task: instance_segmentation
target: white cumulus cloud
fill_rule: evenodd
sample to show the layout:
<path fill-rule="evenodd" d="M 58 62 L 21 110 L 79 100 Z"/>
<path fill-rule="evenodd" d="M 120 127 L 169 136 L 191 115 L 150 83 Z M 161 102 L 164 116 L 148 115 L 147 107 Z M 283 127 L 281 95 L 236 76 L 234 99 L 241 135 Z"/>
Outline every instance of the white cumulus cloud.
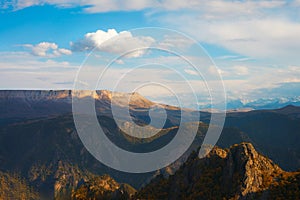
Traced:
<path fill-rule="evenodd" d="M 81 39 L 75 42 L 71 42 L 71 47 L 73 51 L 82 51 L 91 50 L 96 49 L 94 50 L 117 54 L 121 54 L 126 53 L 126 57 L 139 57 L 145 53 L 145 49 L 155 42 L 154 38 L 143 36 L 134 36 L 128 31 L 122 31 L 118 33 L 115 29 L 108 29 L 106 32 L 102 30 L 98 30 L 95 32 L 88 33 Z"/>
<path fill-rule="evenodd" d="M 32 54 L 36 56 L 43 57 L 57 57 L 63 55 L 69 55 L 73 53 L 70 50 L 62 48 L 59 48 L 57 44 L 48 42 L 42 42 L 40 43 L 35 45 L 29 44 L 22 45 L 25 47 L 30 49 Z"/>

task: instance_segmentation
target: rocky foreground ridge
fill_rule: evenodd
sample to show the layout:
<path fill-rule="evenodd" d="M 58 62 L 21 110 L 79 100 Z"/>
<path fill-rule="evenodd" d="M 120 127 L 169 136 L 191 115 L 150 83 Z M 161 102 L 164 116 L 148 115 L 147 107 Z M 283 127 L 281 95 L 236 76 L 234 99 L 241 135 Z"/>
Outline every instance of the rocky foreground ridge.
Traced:
<path fill-rule="evenodd" d="M 104 175 L 100 176 L 79 168 L 68 163 L 59 162 L 56 167 L 50 166 L 36 166 L 31 169 L 30 174 L 31 179 L 27 182 L 18 176 L 5 173 L 0 173 L 1 184 L 0 185 L 0 199 L 11 198 L 20 198 L 20 194 L 23 198 L 36 199 L 44 198 L 34 186 L 44 184 L 47 179 L 49 183 L 49 175 L 54 188 L 54 199 L 92 200 L 95 199 L 196 199 L 299 199 L 300 195 L 300 172 L 287 172 L 283 170 L 269 159 L 256 151 L 251 143 L 242 143 L 231 146 L 228 150 L 215 147 L 206 158 L 199 159 L 197 152 L 193 152 L 188 159 L 175 174 L 168 177 L 160 175 L 156 177 L 148 184 L 137 191 L 128 184 L 120 184 L 108 175 Z"/>
<path fill-rule="evenodd" d="M 287 172 L 283 170 L 269 159 L 256 151 L 251 143 L 242 143 L 231 146 L 229 149 L 223 149 L 216 147 L 210 152 L 208 156 L 202 159 L 198 158 L 197 153 L 194 152 L 176 173 L 168 178 L 164 178 L 163 176 L 159 176 L 152 180 L 151 183 L 140 190 L 135 197 L 137 199 L 276 199 L 300 199 L 300 172 Z"/>

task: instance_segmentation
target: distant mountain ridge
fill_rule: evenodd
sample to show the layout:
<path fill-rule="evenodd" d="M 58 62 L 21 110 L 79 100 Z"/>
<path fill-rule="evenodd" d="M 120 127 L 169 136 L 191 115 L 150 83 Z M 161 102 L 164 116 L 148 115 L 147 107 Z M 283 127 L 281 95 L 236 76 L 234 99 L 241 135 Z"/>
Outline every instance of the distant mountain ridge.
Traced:
<path fill-rule="evenodd" d="M 285 97 L 279 98 L 281 97 L 275 98 L 260 98 L 252 100 L 248 100 L 238 99 L 227 100 L 227 109 L 230 110 L 235 110 L 233 109 L 241 110 L 246 109 L 250 110 L 250 109 L 254 110 L 265 109 L 278 109 L 289 105 L 300 106 L 300 96 L 296 96 L 292 97 Z"/>
<path fill-rule="evenodd" d="M 130 99 L 130 106 L 137 108 L 148 108 L 154 105 L 162 105 L 160 106 L 176 109 L 176 107 L 158 103 L 156 103 L 148 99 L 136 92 L 130 93 L 118 92 L 114 92 L 107 90 L 98 90 L 94 91 L 90 90 L 80 90 L 80 93 L 77 93 L 79 98 L 91 97 L 99 101 L 110 101 L 114 100 L 113 103 L 120 105 L 124 105 L 128 103 L 128 99 Z M 49 101 L 58 101 L 67 103 L 71 103 L 72 97 L 72 90 L 0 90 L 0 101 L 7 100 L 17 99 L 28 102 Z M 300 106 L 300 95 L 299 97 L 285 98 L 272 98 L 268 99 L 264 98 L 249 101 L 237 99 L 233 100 L 228 100 L 227 104 L 227 108 L 229 112 L 242 112 L 260 109 L 278 109 L 289 105 Z M 206 109 L 208 105 L 200 109 L 205 111 L 210 109 Z"/>
<path fill-rule="evenodd" d="M 251 100 L 237 99 L 227 99 L 227 109 L 230 111 L 246 111 L 262 109 L 278 109 L 289 105 L 300 106 L 300 96 L 293 96 L 295 97 L 269 98 L 263 98 Z M 0 99 L 19 98 L 26 99 L 27 101 L 50 100 L 64 100 L 71 103 L 72 94 L 72 90 L 0 90 Z M 112 92 L 108 90 L 98 90 L 94 91 L 86 90 L 81 91 L 81 97 L 85 97 L 90 96 L 97 100 L 111 100 L 113 95 L 118 99 L 126 99 L 130 95 L 131 100 L 133 105 L 136 105 L 136 107 L 142 107 L 143 103 L 147 107 L 153 105 L 154 103 L 136 92 L 131 93 L 117 92 Z M 204 104 L 198 109 L 205 110 L 210 109 L 210 104 Z M 119 101 L 120 104 L 124 104 L 126 102 Z"/>
<path fill-rule="evenodd" d="M 21 99 L 25 101 L 36 101 L 57 100 L 63 100 L 71 103 L 72 95 L 72 90 L 0 90 L 0 99 L 3 99 L 7 100 L 12 99 Z M 141 101 L 148 106 L 154 105 L 154 103 L 142 96 L 136 92 L 130 93 L 114 92 L 106 90 L 99 90 L 95 91 L 87 90 L 80 90 L 80 92 L 74 94 L 79 94 L 78 98 L 91 97 L 97 100 L 109 100 L 111 101 L 113 97 L 121 103 L 125 103 L 124 100 L 130 98 L 133 104 L 138 104 L 135 106 L 141 106 Z"/>
<path fill-rule="evenodd" d="M 51 90 L 47 91 L 35 90 L 0 90 L 0 110 L 2 111 L 0 118 L 4 122 L 17 121 L 36 118 L 53 116 L 70 113 L 72 112 L 72 90 Z M 99 115 L 112 115 L 111 110 L 111 104 L 121 108 L 129 106 L 130 110 L 143 111 L 148 111 L 152 106 L 163 108 L 170 110 L 180 110 L 180 108 L 168 105 L 155 103 L 149 100 L 136 92 L 131 93 L 113 92 L 106 90 L 99 90 L 95 91 L 85 90 L 81 90 L 73 93 L 74 97 L 81 98 L 79 99 L 91 98 L 95 99 L 96 109 Z"/>

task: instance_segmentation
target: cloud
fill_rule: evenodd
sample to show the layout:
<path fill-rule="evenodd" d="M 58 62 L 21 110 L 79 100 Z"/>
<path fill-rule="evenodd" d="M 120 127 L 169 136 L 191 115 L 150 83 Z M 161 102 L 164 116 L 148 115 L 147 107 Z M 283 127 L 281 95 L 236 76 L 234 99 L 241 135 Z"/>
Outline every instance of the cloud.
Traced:
<path fill-rule="evenodd" d="M 162 48 L 171 49 L 169 48 L 174 49 L 174 48 L 177 49 L 187 48 L 189 47 L 195 43 L 197 42 L 190 39 L 189 40 L 186 36 L 178 35 L 180 34 L 176 34 L 172 35 L 164 35 L 164 39 L 158 44 L 158 47 Z"/>
<path fill-rule="evenodd" d="M 171 11 L 183 9 L 196 10 L 209 10 L 212 12 L 216 12 L 224 14 L 241 13 L 245 13 L 254 14 L 258 7 L 259 9 L 268 8 L 273 8 L 284 5 L 285 1 L 278 0 L 268 1 L 226 1 L 216 0 L 212 1 L 200 0 L 190 0 L 186 1 L 176 0 L 137 0 L 139 1 L 133 0 L 20 0 L 10 3 L 8 2 L 3 5 L 3 7 L 8 7 L 8 4 L 16 10 L 22 9 L 31 6 L 48 4 L 53 5 L 64 8 L 73 7 L 83 7 L 84 12 L 93 13 L 116 11 L 133 11 L 149 9 L 160 10 L 169 10 Z"/>
<path fill-rule="evenodd" d="M 287 82 L 279 83 L 276 86 L 276 87 L 269 89 L 270 91 L 267 91 L 268 89 L 264 89 L 259 92 L 261 93 L 270 94 L 274 97 L 283 97 L 281 96 L 291 97 L 300 96 L 299 94 L 300 88 L 300 81 L 298 78 L 298 81 Z"/>
<path fill-rule="evenodd" d="M 65 61 L 57 61 L 50 59 L 45 60 L 37 59 L 37 57 L 27 52 L 0 52 L 1 89 L 61 89 L 72 88 L 72 84 L 77 71 L 79 66 L 73 64 Z M 56 85 L 57 82 L 70 82 L 70 84 L 64 85 Z"/>
<path fill-rule="evenodd" d="M 79 66 L 70 63 L 66 61 L 57 61 L 53 59 L 43 59 L 41 60 L 36 58 L 36 56 L 28 52 L 0 52 L 0 69 L 1 71 L 12 72 L 26 72 L 30 71 L 35 72 L 33 71 L 61 70 L 62 72 L 72 70 L 77 70 Z"/>
<path fill-rule="evenodd" d="M 224 78 L 224 83 L 229 97 L 234 98 L 241 98 L 252 99 L 259 98 L 263 96 L 273 96 L 272 92 L 259 93 L 259 91 L 270 91 L 275 88 L 284 83 L 300 83 L 300 66 L 272 66 L 266 67 L 256 64 L 258 65 L 236 66 L 222 66 L 222 74 Z M 287 96 L 291 93 L 286 92 L 288 91 L 281 90 L 281 94 L 277 93 L 278 97 L 283 96 Z M 243 75 L 238 75 L 242 73 Z"/>
<path fill-rule="evenodd" d="M 31 88 L 42 89 L 61 89 L 72 88 L 72 83 L 79 67 L 71 63 L 52 60 L 42 61 L 31 54 L 27 52 L 0 52 L 1 89 L 27 89 Z M 283 67 L 284 66 L 276 66 L 267 68 L 259 65 L 235 65 L 231 66 L 220 66 L 224 77 L 224 82 L 228 97 L 233 98 L 255 99 L 263 95 L 267 96 L 273 94 L 269 92 L 261 93 L 259 91 L 270 91 L 282 84 L 289 86 L 294 83 L 299 85 L 300 79 L 300 67 L 296 65 Z M 134 73 L 128 73 L 133 65 L 125 63 L 123 68 L 109 68 L 105 73 L 99 85 L 103 89 L 113 89 L 115 85 L 125 73 L 127 78 L 122 78 L 122 82 L 117 90 L 126 92 L 128 88 L 137 88 L 134 86 L 140 86 L 147 81 L 161 83 L 173 89 L 179 95 L 191 95 L 190 90 L 187 86 L 185 80 L 176 75 L 174 71 L 158 67 L 154 69 L 145 67 L 138 70 L 134 70 Z M 173 104 L 175 103 L 169 99 L 170 94 L 165 90 L 158 90 L 149 86 L 143 90 L 145 95 L 161 102 Z M 194 76 L 188 79 L 197 94 L 204 98 L 209 98 L 205 83 L 200 77 L 195 79 Z M 86 77 L 91 77 L 94 81 L 98 80 L 100 72 L 106 67 L 104 66 L 95 67 L 91 66 Z M 282 89 L 275 94 L 278 96 L 284 96 L 295 95 L 299 93 L 296 89 L 290 91 Z M 209 67 L 208 70 L 212 73 L 218 73 L 214 67 Z M 170 62 L 173 60 L 167 57 L 160 59 Z M 188 74 L 190 71 L 185 70 Z M 243 76 L 238 74 L 245 74 Z"/>
<path fill-rule="evenodd" d="M 84 11 L 90 13 L 108 12 L 113 11 L 134 11 L 141 10 L 152 7 L 158 5 L 158 1 L 144 0 L 137 0 L 139 1 L 133 0 L 104 0 L 100 1 L 96 0 L 88 0 L 84 1 L 81 1 L 80 5 L 84 5 L 87 1 L 89 3 L 90 7 L 84 8 Z"/>
<path fill-rule="evenodd" d="M 224 60 L 231 59 L 236 59 L 240 57 L 236 55 L 223 55 L 225 56 L 220 56 L 215 59 L 219 59 Z"/>
<path fill-rule="evenodd" d="M 70 55 L 73 53 L 68 49 L 61 48 L 57 50 L 59 54 Z"/>
<path fill-rule="evenodd" d="M 187 33 L 201 41 L 217 45 L 242 55 L 253 57 L 276 57 L 283 56 L 288 57 L 285 59 L 296 58 L 300 48 L 300 24 L 298 19 L 298 12 L 299 0 L 290 1 L 284 0 L 240 1 L 236 0 L 232 1 L 215 0 L 211 1 L 203 0 L 190 0 L 186 1 L 176 0 L 81 0 L 19 0 L 2 4 L 3 8 L 13 7 L 16 10 L 32 6 L 50 4 L 60 8 L 81 7 L 84 12 L 92 13 L 96 13 L 116 11 L 131 11 L 144 10 L 148 17 L 153 17 L 164 26 L 175 28 Z M 92 44 L 87 44 L 82 48 L 89 48 Z"/>
<path fill-rule="evenodd" d="M 114 11 L 124 11 L 137 10 L 141 10 L 152 7 L 159 4 L 156 1 L 142 0 L 137 1 L 133 0 L 76 0 L 14 0 L 12 1 L 5 1 L 0 5 L 2 9 L 20 10 L 28 7 L 35 6 L 42 6 L 46 4 L 49 5 L 54 5 L 57 7 L 62 8 L 79 7 L 83 7 L 83 11 L 90 13 L 94 13 Z"/>
<path fill-rule="evenodd" d="M 234 66 L 233 69 L 236 74 L 240 76 L 248 75 L 249 73 L 248 68 L 245 66 Z"/>
<path fill-rule="evenodd" d="M 126 63 L 122 60 L 120 58 L 119 60 L 118 58 L 115 62 L 118 64 L 122 65 Z"/>
<path fill-rule="evenodd" d="M 285 5 L 278 11 L 276 6 L 282 5 L 279 3 L 269 4 L 265 2 L 265 10 L 258 6 L 256 8 L 253 2 L 249 8 L 249 13 L 245 10 L 235 9 L 239 7 L 247 8 L 247 1 L 238 3 L 235 1 L 236 7 L 229 8 L 221 6 L 217 6 L 215 1 L 208 1 L 216 5 L 200 12 L 195 12 L 167 13 L 157 15 L 156 20 L 165 25 L 171 28 L 175 28 L 188 34 L 196 38 L 198 41 L 220 46 L 232 52 L 245 56 L 253 58 L 280 58 L 281 61 L 296 61 L 298 57 L 298 52 L 300 52 L 300 23 L 292 18 L 294 12 L 288 13 L 284 10 L 290 8 Z M 219 2 L 221 5 L 230 3 Z"/>
<path fill-rule="evenodd" d="M 281 0 L 261 1 L 224 1 L 220 0 L 208 1 L 203 0 L 198 1 L 194 0 L 195 4 L 186 5 L 188 9 L 200 11 L 203 17 L 207 19 L 218 19 L 216 18 L 222 19 L 230 17 L 234 18 L 237 17 L 244 17 L 256 15 L 260 15 L 261 13 L 260 11 L 264 9 L 271 9 L 280 7 L 286 4 L 286 2 Z"/>
<path fill-rule="evenodd" d="M 199 74 L 194 70 L 188 69 L 184 69 L 184 71 L 188 74 L 198 76 Z"/>
<path fill-rule="evenodd" d="M 107 40 L 108 40 L 116 36 L 118 36 L 118 34 L 115 29 L 108 29 L 108 31 L 107 32 L 100 30 L 98 30 L 95 32 L 85 34 L 84 38 L 77 41 L 78 42 L 71 43 L 72 50 L 75 51 L 80 51 L 91 50 L 100 45 Z M 127 34 L 122 32 L 121 32 L 120 34 Z"/>
<path fill-rule="evenodd" d="M 125 57 L 139 57 L 145 53 L 145 50 L 143 49 L 148 47 L 156 41 L 153 38 L 144 36 L 134 36 L 128 31 L 122 31 L 118 33 L 115 29 L 108 29 L 107 32 L 100 30 L 93 32 L 85 34 L 84 38 L 77 41 L 71 43 L 71 47 L 72 51 L 85 51 L 89 50 L 89 51 L 94 49 L 98 51 L 107 52 L 117 54 L 122 54 L 126 53 Z"/>
<path fill-rule="evenodd" d="M 253 59 L 249 57 L 245 57 L 237 55 L 223 55 L 225 56 L 220 56 L 215 58 L 215 59 L 223 61 L 234 61 L 241 62 L 253 60 Z"/>
<path fill-rule="evenodd" d="M 84 12 L 93 13 L 104 12 L 115 11 L 119 11 L 142 10 L 148 8 L 155 7 L 159 5 L 158 1 L 141 0 L 135 1 L 137 0 L 19 0 L 11 2 L 9 1 L 3 3 L 2 8 L 11 8 L 14 10 L 18 10 L 26 8 L 32 6 L 41 6 L 46 4 L 50 5 L 54 5 L 58 7 L 64 8 L 75 7 L 83 7 Z"/>
<path fill-rule="evenodd" d="M 57 57 L 63 55 L 71 55 L 72 53 L 70 50 L 62 48 L 58 48 L 58 45 L 54 43 L 44 42 L 42 42 L 36 45 L 33 45 L 29 44 L 21 45 L 23 46 L 30 49 L 32 54 L 36 56 L 43 57 Z"/>
<path fill-rule="evenodd" d="M 35 5 L 51 4 L 61 8 L 70 7 L 82 7 L 84 12 L 92 13 L 116 11 L 128 11 L 145 10 L 146 17 L 151 17 L 152 23 L 159 22 L 159 26 L 174 28 L 186 33 L 202 42 L 212 44 L 230 50 L 224 53 L 230 56 L 220 56 L 218 60 L 221 74 L 223 75 L 226 88 L 230 95 L 245 96 L 263 88 L 272 88 L 281 83 L 299 82 L 300 73 L 299 69 L 300 35 L 299 11 L 300 1 L 282 1 L 278 0 L 264 1 L 225 1 L 215 0 L 211 1 L 197 0 L 182 1 L 178 0 L 166 0 L 154 1 L 141 0 L 137 1 L 129 0 L 118 1 L 114 0 L 51 0 L 20 0 L 10 5 L 6 3 L 3 7 L 9 8 L 11 5 L 16 10 Z M 121 32 L 111 29 L 106 31 L 100 30 L 86 34 L 80 39 L 72 43 L 71 50 L 80 52 L 96 48 L 97 51 L 118 54 L 136 48 L 149 46 L 155 42 L 153 38 L 147 37 L 138 37 L 127 31 Z M 22 86 L 41 85 L 34 79 L 30 80 L 30 76 L 35 77 L 42 74 L 45 79 L 60 74 L 63 82 L 63 77 L 66 73 L 58 71 L 62 64 L 40 62 L 28 61 L 25 67 L 23 59 L 14 59 L 11 63 L 5 62 L 1 58 L 3 73 L 3 83 L 8 83 L 10 79 L 13 84 Z M 35 45 L 24 45 L 31 50 L 32 55 L 44 57 L 53 57 L 73 53 L 69 50 L 60 48 L 54 43 L 42 43 Z M 191 45 L 177 38 L 166 37 L 161 46 L 182 48 Z M 173 67 L 178 63 L 177 58 L 161 56 L 155 61 L 167 64 L 174 63 Z M 43 71 L 34 72 L 31 66 L 49 66 L 49 76 Z M 28 80 L 27 85 L 17 82 L 25 70 L 29 77 L 23 75 Z M 126 57 L 139 57 L 146 51 L 136 51 Z M 143 71 L 138 77 L 143 79 L 151 73 Z M 115 61 L 125 67 L 128 63 L 122 60 Z M 186 90 L 180 88 L 181 82 L 176 84 L 176 89 L 183 92 Z M 212 68 L 207 69 L 213 74 L 219 72 Z M 111 74 L 117 74 L 116 78 L 120 78 L 119 69 Z M 156 80 L 160 73 L 156 73 L 151 78 Z M 271 59 L 277 59 L 285 64 L 275 62 Z M 111 76 L 108 77 L 107 84 L 111 83 Z M 185 70 L 186 73 L 195 74 L 190 70 Z M 20 76 L 14 78 L 16 70 Z M 59 72 L 55 73 L 50 72 L 54 69 Z M 278 64 L 275 68 L 270 63 Z M 289 67 L 289 63 L 296 66 Z M 23 70 L 17 71 L 19 66 Z M 246 62 L 251 58 L 252 62 Z M 111 43 L 106 41 L 112 39 Z M 281 95 L 285 93 L 283 89 Z M 196 61 L 192 63 L 200 63 Z M 226 66 L 222 66 L 225 62 Z M 266 59 L 261 60 L 256 58 Z"/>
<path fill-rule="evenodd" d="M 300 6 L 300 0 L 294 0 L 292 4 L 294 6 Z"/>

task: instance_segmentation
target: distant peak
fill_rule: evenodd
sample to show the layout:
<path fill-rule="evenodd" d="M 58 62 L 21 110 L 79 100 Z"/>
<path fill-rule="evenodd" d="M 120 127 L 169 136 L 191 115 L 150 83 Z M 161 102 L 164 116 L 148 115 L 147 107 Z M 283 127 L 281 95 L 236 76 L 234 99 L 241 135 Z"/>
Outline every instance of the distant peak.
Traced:
<path fill-rule="evenodd" d="M 298 107 L 293 105 L 289 104 L 291 105 L 284 106 L 286 107 L 281 108 L 281 110 L 288 109 L 293 109 Z"/>

